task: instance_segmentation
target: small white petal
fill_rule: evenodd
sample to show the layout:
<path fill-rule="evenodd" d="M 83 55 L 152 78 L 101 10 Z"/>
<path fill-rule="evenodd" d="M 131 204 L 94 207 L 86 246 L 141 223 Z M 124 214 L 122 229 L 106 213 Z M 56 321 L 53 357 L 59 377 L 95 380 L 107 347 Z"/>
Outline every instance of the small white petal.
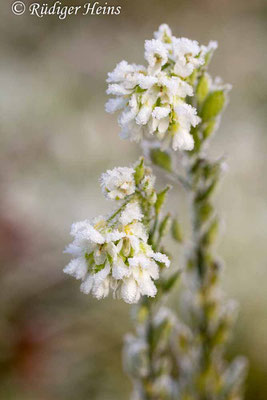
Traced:
<path fill-rule="evenodd" d="M 104 263 L 106 259 L 107 255 L 105 250 L 101 250 L 98 246 L 94 251 L 94 261 L 96 265 L 100 265 Z"/>
<path fill-rule="evenodd" d="M 139 285 L 141 294 L 150 297 L 155 297 L 157 291 L 156 287 L 154 283 L 150 277 L 148 272 L 144 271 L 143 270 L 143 275 L 142 279 L 139 280 Z"/>
<path fill-rule="evenodd" d="M 140 221 L 142 220 L 143 216 L 141 209 L 138 203 L 136 202 L 132 202 L 127 204 L 120 217 L 119 220 L 123 225 L 126 225 L 130 223 L 135 220 Z"/>
<path fill-rule="evenodd" d="M 169 126 L 169 117 L 165 117 L 167 118 L 164 118 L 159 121 L 158 128 L 158 132 L 163 135 L 165 134 Z"/>
<path fill-rule="evenodd" d="M 110 271 L 110 266 L 108 262 L 107 262 L 104 268 L 98 272 L 93 275 L 94 279 L 94 284 L 97 285 L 101 284 L 107 277 L 109 275 Z"/>
<path fill-rule="evenodd" d="M 118 63 L 113 71 L 108 73 L 108 75 L 107 82 L 109 83 L 114 82 L 112 83 L 120 82 L 124 80 L 127 74 L 132 73 L 136 70 L 135 69 L 133 65 L 128 64 L 128 62 L 124 60 L 119 63 Z"/>
<path fill-rule="evenodd" d="M 112 275 L 114 279 L 120 280 L 127 276 L 129 276 L 129 267 L 126 266 L 123 261 L 119 256 L 117 260 L 113 265 L 112 268 Z"/>
<path fill-rule="evenodd" d="M 116 83 L 108 85 L 108 88 L 106 92 L 108 95 L 121 96 L 126 95 L 131 93 L 131 90 L 126 88 L 119 84 L 114 84 Z"/>
<path fill-rule="evenodd" d="M 148 105 L 143 105 L 145 106 L 142 106 L 136 118 L 136 123 L 142 125 L 146 125 L 151 115 L 152 111 L 152 106 Z"/>
<path fill-rule="evenodd" d="M 144 56 L 148 63 L 150 67 L 154 67 L 159 64 L 159 68 L 167 62 L 168 58 L 168 50 L 160 40 L 153 39 L 151 40 L 146 40 L 145 43 L 145 51 Z"/>
<path fill-rule="evenodd" d="M 133 278 L 126 278 L 123 283 L 121 289 L 121 295 L 122 297 L 125 302 L 130 304 L 137 303 L 140 297 L 140 291 L 138 286 L 136 282 Z"/>
<path fill-rule="evenodd" d="M 89 294 L 92 289 L 94 281 L 93 275 L 89 274 L 91 275 L 88 275 L 84 282 L 81 284 L 80 288 L 81 292 L 83 292 L 85 294 Z"/>
<path fill-rule="evenodd" d="M 173 139 L 172 146 L 175 151 L 178 149 L 180 150 L 191 151 L 194 147 L 194 141 L 192 135 L 190 134 L 185 130 L 180 129 L 174 136 Z"/>
<path fill-rule="evenodd" d="M 167 42 L 171 41 L 172 36 L 172 32 L 170 28 L 167 24 L 161 24 L 156 32 L 154 32 L 154 38 L 160 40 L 164 42 L 168 41 Z"/>
<path fill-rule="evenodd" d="M 118 110 L 123 108 L 126 104 L 126 100 L 122 97 L 118 97 L 116 98 L 112 98 L 108 100 L 105 106 L 105 108 L 106 112 L 111 113 L 113 113 Z"/>
<path fill-rule="evenodd" d="M 102 283 L 98 285 L 94 285 L 92 289 L 92 293 L 94 297 L 95 297 L 99 300 L 100 299 L 102 299 L 108 296 L 109 292 L 109 278 L 106 278 Z"/>
<path fill-rule="evenodd" d="M 154 253 L 153 252 L 152 257 L 153 259 L 161 263 L 164 263 L 168 268 L 170 265 L 170 261 L 168 257 L 165 254 L 158 252 Z"/>
<path fill-rule="evenodd" d="M 86 261 L 84 257 L 80 257 L 70 261 L 70 262 L 63 270 L 63 272 L 72 276 L 77 279 L 84 279 L 87 273 L 88 267 Z"/>
<path fill-rule="evenodd" d="M 80 248 L 82 247 L 76 244 L 72 243 L 70 244 L 65 248 L 64 253 L 67 253 L 72 255 L 76 257 L 77 257 L 81 256 L 84 252 L 82 248 Z"/>
<path fill-rule="evenodd" d="M 168 116 L 170 112 L 170 106 L 165 106 L 161 107 L 155 107 L 152 113 L 152 116 L 158 119 L 160 119 L 164 118 Z"/>
<path fill-rule="evenodd" d="M 152 87 L 152 86 L 158 82 L 157 78 L 152 76 L 146 76 L 142 74 L 140 74 L 140 76 L 138 78 L 138 82 L 139 86 L 143 89 L 148 89 Z"/>
<path fill-rule="evenodd" d="M 104 239 L 102 235 L 92 226 L 88 220 L 84 220 L 86 221 L 83 221 L 72 224 L 71 231 L 71 235 L 74 236 L 77 241 L 92 241 L 93 243 L 97 243 L 101 244 L 104 243 Z"/>

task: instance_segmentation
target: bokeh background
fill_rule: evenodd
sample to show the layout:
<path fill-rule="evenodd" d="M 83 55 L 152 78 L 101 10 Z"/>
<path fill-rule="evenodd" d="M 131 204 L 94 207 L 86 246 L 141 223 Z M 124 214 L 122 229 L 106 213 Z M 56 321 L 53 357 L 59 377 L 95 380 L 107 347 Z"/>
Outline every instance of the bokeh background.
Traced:
<path fill-rule="evenodd" d="M 137 145 L 119 141 L 116 117 L 104 113 L 106 74 L 123 58 L 131 62 L 142 63 L 144 39 L 149 39 L 160 23 L 168 23 L 176 36 L 186 36 L 205 44 L 211 39 L 218 40 L 219 46 L 211 66 L 211 72 L 232 84 L 231 101 L 212 146 L 214 156 L 225 154 L 229 168 L 216 199 L 223 222 L 223 231 L 218 251 L 225 260 L 223 283 L 227 294 L 240 302 L 240 313 L 228 354 L 229 358 L 241 352 L 249 358 L 250 366 L 246 394 L 246 400 L 265 400 L 267 396 L 267 264 L 267 245 L 266 169 L 267 165 L 266 112 L 267 85 L 266 72 L 267 9 L 265 0 L 123 0 L 113 3 L 123 6 L 120 16 L 96 16 L 70 17 L 63 22 L 50 15 L 41 19 L 27 15 L 15 16 L 11 13 L 11 0 L 1 3 L 0 122 L 0 193 L 0 398 L 6 400 L 124 400 L 128 398 L 131 386 L 129 379 L 123 375 L 121 364 L 122 336 L 131 329 L 128 305 L 110 299 L 99 302 L 79 293 L 77 282 L 63 275 L 62 269 L 69 259 L 61 251 L 70 240 L 69 229 L 72 222 L 107 212 L 111 206 L 102 196 L 98 182 L 99 176 L 105 169 L 133 162 L 141 152 Z M 168 204 L 186 221 L 184 193 L 175 187 Z"/>

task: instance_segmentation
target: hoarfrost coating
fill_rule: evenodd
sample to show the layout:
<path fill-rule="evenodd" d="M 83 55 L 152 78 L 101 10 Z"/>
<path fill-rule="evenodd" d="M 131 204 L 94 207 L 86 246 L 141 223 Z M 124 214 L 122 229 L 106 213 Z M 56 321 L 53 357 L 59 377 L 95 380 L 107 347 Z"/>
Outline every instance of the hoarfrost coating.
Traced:
<path fill-rule="evenodd" d="M 184 38 L 177 38 L 173 36 L 169 27 L 163 23 L 154 34 L 154 39 L 145 41 L 144 57 L 147 62 L 147 66 L 131 64 L 124 60 L 117 64 L 114 70 L 108 74 L 107 80 L 108 84 L 107 94 L 113 96 L 106 102 L 106 111 L 110 113 L 122 110 L 118 120 L 121 128 L 121 137 L 140 142 L 144 137 L 161 141 L 163 149 L 170 146 L 175 150 L 192 150 L 194 146 L 194 139 L 190 132 L 192 127 L 197 126 L 201 120 L 195 108 L 189 104 L 188 97 L 193 96 L 195 75 L 204 67 L 207 60 L 207 55 L 217 47 L 216 42 L 212 42 L 207 46 L 201 46 L 197 41 Z"/>
<path fill-rule="evenodd" d="M 135 303 L 143 296 L 155 297 L 157 291 L 154 281 L 159 278 L 159 265 L 169 267 L 170 261 L 164 253 L 154 251 L 148 241 L 148 232 L 143 222 L 144 216 L 140 203 L 154 204 L 154 186 L 155 180 L 150 169 L 142 165 L 142 161 L 133 168 L 121 167 L 109 170 L 101 176 L 101 184 L 104 194 L 111 200 L 117 200 L 128 199 L 114 213 L 106 217 L 101 216 L 92 220 L 81 221 L 73 224 L 71 230 L 71 234 L 74 238 L 73 242 L 66 248 L 65 252 L 71 254 L 73 258 L 65 268 L 64 272 L 82 281 L 81 291 L 86 294 L 90 293 L 98 299 L 106 297 L 112 290 L 114 297 L 122 298 L 126 303 Z M 135 178 L 139 171 L 139 179 Z M 141 176 L 138 168 L 142 171 Z"/>

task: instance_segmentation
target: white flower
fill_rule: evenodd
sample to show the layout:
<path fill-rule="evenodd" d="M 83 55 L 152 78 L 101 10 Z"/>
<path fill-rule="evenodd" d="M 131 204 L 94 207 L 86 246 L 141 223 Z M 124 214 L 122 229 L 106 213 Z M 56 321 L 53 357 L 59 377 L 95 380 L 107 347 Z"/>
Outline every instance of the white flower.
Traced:
<path fill-rule="evenodd" d="M 133 277 L 129 278 L 124 279 L 124 280 L 120 289 L 119 297 L 121 297 L 125 302 L 129 304 L 133 304 L 138 302 L 141 296 L 141 294 L 137 283 Z"/>
<path fill-rule="evenodd" d="M 129 266 L 127 278 L 124 279 L 122 284 L 118 295 L 123 298 L 124 301 L 129 304 L 136 303 L 142 295 L 153 297 L 157 294 L 157 290 L 153 280 L 158 279 L 159 275 L 158 267 L 156 263 L 150 258 L 144 255 L 138 255 L 132 258 L 129 258 Z"/>
<path fill-rule="evenodd" d="M 163 85 L 163 95 L 160 96 L 164 98 L 164 92 L 166 95 L 165 100 L 171 104 L 175 103 L 175 97 L 184 98 L 187 96 L 192 96 L 193 94 L 193 90 L 192 86 L 180 78 L 174 76 L 170 77 L 168 76 L 164 73 L 160 73 L 158 77 L 159 81 L 159 84 L 162 88 Z"/>
<path fill-rule="evenodd" d="M 148 76 L 143 74 L 139 74 L 138 77 L 138 85 L 139 85 L 141 89 L 150 89 L 153 85 L 157 83 L 157 77 L 153 76 Z"/>
<path fill-rule="evenodd" d="M 133 96 L 130 101 L 129 104 L 129 106 L 125 108 L 123 112 L 121 114 L 118 121 L 120 126 L 123 128 L 124 127 L 130 124 L 135 118 L 138 112 L 138 107 L 134 105 L 131 104 L 134 102 L 130 102 L 135 98 Z"/>
<path fill-rule="evenodd" d="M 196 109 L 190 105 L 185 103 L 180 103 L 182 104 L 177 105 L 175 109 L 176 114 L 177 122 L 173 136 L 172 146 L 174 150 L 192 150 L 194 146 L 194 141 L 192 136 L 190 133 L 191 126 L 195 127 L 201 120 L 197 115 Z"/>
<path fill-rule="evenodd" d="M 166 255 L 154 252 L 148 242 L 148 235 L 142 221 L 143 215 L 138 201 L 130 201 L 108 217 L 99 217 L 91 221 L 87 220 L 75 223 L 71 228 L 71 234 L 74 238 L 73 242 L 67 247 L 65 252 L 70 253 L 73 258 L 64 269 L 65 273 L 82 280 L 81 291 L 86 294 L 90 293 L 98 299 L 106 297 L 111 290 L 115 296 L 120 297 L 128 303 L 136 303 L 142 295 L 154 297 L 157 291 L 154 281 L 159 278 L 159 269 L 157 262 L 169 266 L 169 261 Z M 145 175 L 140 184 L 140 190 L 153 192 L 154 179 L 150 169 L 145 169 Z M 119 169 L 114 169 L 110 175 L 116 174 Z M 109 179 L 104 178 L 105 185 L 110 183 Z M 129 168 L 129 173 L 133 175 L 135 170 Z M 149 179 L 145 180 L 147 175 Z"/>
<path fill-rule="evenodd" d="M 159 71 L 164 64 L 168 61 L 168 51 L 164 45 L 160 40 L 153 39 L 151 40 L 146 40 L 145 43 L 145 51 L 144 56 L 148 63 L 150 68 L 150 71 L 152 74 Z"/>
<path fill-rule="evenodd" d="M 155 107 L 152 113 L 152 118 L 153 116 L 150 126 L 150 133 L 152 133 L 156 131 L 158 131 L 159 135 L 158 136 L 159 138 L 163 137 L 169 126 L 170 120 L 169 116 L 170 112 L 171 111 L 169 106 L 167 105 L 168 106 L 156 107 Z"/>
<path fill-rule="evenodd" d="M 120 232 L 116 229 L 111 230 L 108 225 L 104 217 L 95 218 L 92 223 L 88 220 L 87 220 L 73 224 L 71 230 L 71 235 L 75 237 L 73 243 L 66 248 L 65 252 L 75 256 L 79 255 L 79 257 L 86 255 L 87 263 L 90 264 L 94 263 L 98 266 L 107 260 L 108 256 L 114 257 L 114 245 L 111 241 L 116 241 L 125 236 L 125 232 Z"/>
<path fill-rule="evenodd" d="M 134 193 L 135 191 L 134 169 L 125 167 L 118 167 L 107 171 L 101 175 L 101 184 L 104 195 L 109 199 L 114 200 L 120 200 Z"/>
<path fill-rule="evenodd" d="M 186 102 L 186 98 L 193 95 L 193 84 L 189 76 L 204 63 L 206 54 L 214 50 L 216 43 L 212 42 L 207 46 L 200 46 L 197 41 L 193 41 L 185 38 L 175 38 L 167 25 L 163 23 L 154 34 L 155 39 L 145 41 L 145 49 L 144 56 L 148 64 L 147 67 L 128 63 L 123 61 L 117 65 L 113 72 L 109 73 L 107 81 L 109 85 L 106 93 L 116 96 L 107 102 L 106 107 L 107 112 L 114 112 L 118 110 L 122 110 L 118 120 L 121 127 L 120 137 L 138 142 L 146 138 L 151 140 L 155 138 L 165 144 L 172 145 L 172 149 L 191 150 L 195 144 L 190 134 L 190 127 L 195 125 L 191 117 L 185 118 L 183 109 L 181 107 L 181 115 L 178 115 L 179 105 Z M 173 127 L 176 127 L 177 135 L 173 135 Z"/>
<path fill-rule="evenodd" d="M 203 65 L 207 63 L 213 52 L 217 47 L 217 42 L 211 42 L 206 46 L 200 45 L 197 41 L 184 38 L 175 38 L 168 25 L 162 24 L 154 34 L 154 39 L 145 41 L 145 48 L 144 57 L 148 64 L 147 66 L 128 64 L 125 60 L 118 64 L 113 72 L 109 73 L 107 81 L 109 85 L 106 93 L 115 95 L 115 99 L 110 99 L 106 105 L 106 111 L 111 112 L 122 110 L 119 120 L 121 128 L 120 138 L 138 142 L 144 139 L 155 140 L 162 142 L 164 148 L 171 145 L 174 150 L 192 150 L 194 146 L 194 141 L 190 133 L 191 126 L 196 126 L 200 120 L 196 115 L 196 111 L 192 106 L 189 111 L 179 105 L 187 102 L 187 96 L 193 96 L 194 84 L 192 74 L 200 69 Z M 229 90 L 225 86 L 223 90 Z"/>
<path fill-rule="evenodd" d="M 107 90 L 107 94 L 110 94 L 116 96 L 123 96 L 131 93 L 131 89 L 127 89 L 123 86 L 119 84 L 110 84 Z M 133 86 L 134 88 L 134 85 Z"/>
<path fill-rule="evenodd" d="M 143 105 L 142 106 L 136 118 L 136 123 L 140 125 L 146 125 L 148 122 L 152 112 L 152 104 L 147 103 Z"/>
<path fill-rule="evenodd" d="M 117 98 L 112 98 L 108 100 L 105 106 L 105 108 L 106 112 L 111 113 L 113 113 L 125 107 L 126 106 L 126 102 L 125 98 L 121 97 L 115 97 Z"/>
<path fill-rule="evenodd" d="M 79 257 L 70 261 L 70 262 L 63 270 L 63 272 L 72 276 L 76 278 L 77 279 L 84 279 L 87 273 L 88 266 L 84 257 Z"/>
<path fill-rule="evenodd" d="M 165 43 L 167 44 L 171 43 L 172 39 L 172 32 L 170 28 L 167 24 L 161 24 L 156 32 L 154 32 L 154 35 L 155 39 L 160 40 Z"/>
<path fill-rule="evenodd" d="M 92 294 L 98 299 L 104 298 L 104 297 L 108 296 L 109 292 L 109 282 L 110 278 L 108 276 L 110 272 L 110 266 L 108 262 L 105 267 L 105 268 L 94 274 L 88 274 L 87 278 L 84 281 L 81 285 L 81 291 L 86 294 L 89 294 L 92 290 Z"/>
<path fill-rule="evenodd" d="M 157 107 L 154 108 L 152 115 L 154 118 L 161 119 L 168 116 L 170 112 L 170 108 L 167 104 L 167 106 Z"/>
<path fill-rule="evenodd" d="M 119 232 L 116 228 L 112 231 L 109 227 L 105 218 L 100 217 L 95 219 L 91 222 L 87 220 L 73 224 L 72 226 L 71 233 L 74 238 L 73 243 L 67 247 L 66 251 L 76 257 L 65 267 L 64 272 L 75 277 L 77 279 L 82 279 L 81 291 L 85 293 L 91 293 L 97 298 L 102 298 L 107 296 L 109 292 L 110 280 L 110 261 L 114 261 L 118 258 L 116 245 L 113 243 L 125 236 L 125 232 Z"/>
<path fill-rule="evenodd" d="M 134 220 L 139 221 L 141 221 L 143 217 L 140 206 L 139 206 L 138 202 L 131 202 L 127 204 L 125 208 L 122 212 L 120 217 L 119 220 L 123 225 L 126 225 L 134 221 Z"/>
<path fill-rule="evenodd" d="M 146 68 L 140 65 L 132 64 L 128 64 L 128 62 L 124 60 L 117 64 L 117 65 L 113 71 L 108 73 L 107 83 L 119 83 L 123 82 L 123 83 L 127 82 L 128 84 L 126 88 L 130 88 L 130 80 L 134 81 L 135 80 L 131 78 L 134 77 L 136 72 L 144 72 Z"/>
<path fill-rule="evenodd" d="M 173 38 L 173 58 L 175 62 L 174 71 L 176 74 L 183 78 L 185 78 L 192 74 L 193 71 L 204 63 L 203 57 L 200 57 L 200 47 L 197 41 L 193 41 L 186 38 Z"/>
<path fill-rule="evenodd" d="M 155 253 L 153 253 L 152 258 L 157 261 L 166 265 L 167 269 L 170 265 L 170 261 L 168 257 L 164 254 L 157 252 Z"/>

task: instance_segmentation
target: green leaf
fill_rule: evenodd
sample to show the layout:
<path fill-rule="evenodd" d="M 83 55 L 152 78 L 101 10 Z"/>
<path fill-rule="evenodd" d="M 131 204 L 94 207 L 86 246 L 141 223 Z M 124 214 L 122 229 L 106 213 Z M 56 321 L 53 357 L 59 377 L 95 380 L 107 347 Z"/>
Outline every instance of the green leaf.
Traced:
<path fill-rule="evenodd" d="M 140 162 L 135 168 L 135 172 L 134 176 L 136 185 L 139 185 L 142 180 L 143 179 L 145 170 L 144 169 L 144 159 L 143 156 L 140 160 Z"/>
<path fill-rule="evenodd" d="M 209 202 L 203 204 L 199 207 L 198 214 L 199 218 L 202 224 L 208 220 L 212 213 L 214 208 L 213 207 Z"/>
<path fill-rule="evenodd" d="M 201 117 L 203 122 L 205 122 L 217 116 L 222 110 L 224 106 L 225 102 L 225 94 L 223 90 L 216 90 L 218 91 L 211 92 L 206 99 L 203 105 L 203 107 L 200 114 Z"/>
<path fill-rule="evenodd" d="M 204 129 L 203 130 L 203 139 L 207 139 L 213 132 L 216 127 L 216 118 L 213 118 L 209 120 L 206 125 Z"/>
<path fill-rule="evenodd" d="M 193 137 L 194 141 L 194 147 L 190 152 L 191 154 L 198 153 L 200 149 L 202 142 L 201 143 L 200 133 L 200 129 L 199 131 L 198 127 L 191 127 L 191 129 L 190 133 Z"/>
<path fill-rule="evenodd" d="M 168 234 L 169 231 L 171 226 L 171 219 L 170 214 L 167 214 L 163 220 L 162 221 L 159 227 L 159 233 L 160 237 L 162 237 Z"/>
<path fill-rule="evenodd" d="M 209 198 L 215 189 L 215 188 L 217 184 L 217 180 L 213 180 L 209 186 L 208 184 L 208 187 L 200 192 L 198 194 L 196 197 L 195 202 L 198 203 L 202 202 Z"/>
<path fill-rule="evenodd" d="M 214 243 L 216 236 L 218 231 L 219 223 L 218 219 L 215 217 L 213 221 L 211 223 L 206 232 L 203 234 L 202 239 L 202 244 L 205 246 L 209 246 Z"/>
<path fill-rule="evenodd" d="M 166 152 L 159 149 L 152 149 L 150 152 L 150 157 L 153 163 L 158 166 L 170 172 L 172 171 L 172 167 L 171 156 Z"/>
<path fill-rule="evenodd" d="M 211 179 L 218 179 L 219 176 L 222 170 L 221 163 L 222 165 L 222 158 L 221 160 L 214 162 L 207 163 L 203 168 L 203 174 L 206 180 Z"/>
<path fill-rule="evenodd" d="M 137 85 L 135 89 L 136 93 L 142 93 L 146 91 L 146 89 L 142 89 L 141 87 Z"/>
<path fill-rule="evenodd" d="M 173 239 L 180 243 L 182 243 L 183 239 L 183 235 L 182 234 L 180 225 L 176 217 L 172 222 L 172 226 L 171 230 Z"/>
<path fill-rule="evenodd" d="M 159 213 L 165 201 L 168 190 L 169 192 L 170 186 L 168 185 L 164 190 L 157 194 L 157 199 L 154 206 L 155 208 L 156 214 L 160 214 Z"/>
<path fill-rule="evenodd" d="M 208 94 L 210 85 L 210 80 L 208 74 L 204 73 L 200 78 L 197 85 L 196 90 L 196 94 L 198 103 L 203 103 Z"/>

